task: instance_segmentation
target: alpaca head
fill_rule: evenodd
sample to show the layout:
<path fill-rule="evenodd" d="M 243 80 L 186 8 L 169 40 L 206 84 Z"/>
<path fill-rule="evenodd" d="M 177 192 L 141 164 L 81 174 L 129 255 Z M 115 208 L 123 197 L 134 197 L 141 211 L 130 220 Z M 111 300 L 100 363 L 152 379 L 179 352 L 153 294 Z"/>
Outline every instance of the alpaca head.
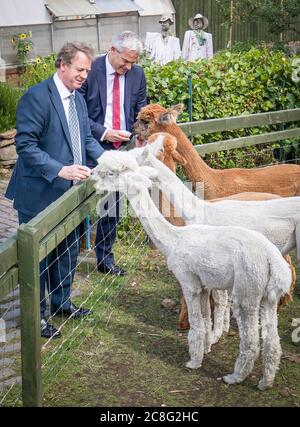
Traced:
<path fill-rule="evenodd" d="M 167 109 L 158 104 L 149 104 L 141 109 L 138 115 L 135 123 L 133 129 L 134 132 L 138 137 L 140 141 L 144 141 L 148 139 L 150 135 L 154 133 L 163 131 L 168 132 L 168 126 L 176 124 L 176 120 L 178 116 L 183 110 L 183 104 L 179 104 L 174 106 Z"/>
<path fill-rule="evenodd" d="M 152 183 L 151 179 L 153 179 L 157 176 L 157 172 L 152 168 L 144 166 L 139 167 L 136 160 L 129 152 L 119 151 L 106 151 L 98 160 L 98 166 L 91 171 L 91 179 L 97 192 L 99 193 L 105 191 L 118 191 L 132 195 L 136 193 L 143 187 L 151 188 Z"/>

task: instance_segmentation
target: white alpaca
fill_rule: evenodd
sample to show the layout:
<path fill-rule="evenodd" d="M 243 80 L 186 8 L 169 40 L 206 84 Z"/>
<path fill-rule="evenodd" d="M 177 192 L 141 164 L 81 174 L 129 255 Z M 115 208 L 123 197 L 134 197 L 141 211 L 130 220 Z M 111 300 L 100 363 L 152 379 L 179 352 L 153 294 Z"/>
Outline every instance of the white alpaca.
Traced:
<path fill-rule="evenodd" d="M 280 362 L 281 350 L 277 327 L 277 302 L 280 296 L 288 291 L 291 280 L 291 272 L 277 248 L 262 235 L 253 231 L 235 227 L 217 227 L 194 225 L 176 227 L 167 222 L 157 209 L 148 192 L 151 182 L 146 176 L 156 176 L 153 168 L 139 167 L 135 159 L 128 153 L 111 151 L 103 154 L 98 161 L 98 165 L 91 174 L 97 193 L 105 190 L 122 192 L 126 195 L 145 230 L 157 247 L 166 256 L 168 267 L 175 275 L 181 286 L 188 308 L 190 327 L 188 336 L 190 359 L 186 366 L 190 368 L 197 368 L 201 366 L 204 352 L 209 350 L 209 330 L 210 316 L 207 317 L 207 291 L 221 287 L 232 292 L 233 310 L 238 323 L 240 338 L 240 351 L 232 374 L 222 377 L 229 384 L 242 382 L 249 374 L 259 353 L 259 317 L 261 316 L 263 347 L 263 376 L 258 386 L 262 390 L 272 385 Z"/>
<path fill-rule="evenodd" d="M 238 226 L 260 232 L 279 248 L 284 256 L 293 249 L 297 247 L 297 256 L 299 262 L 300 248 L 300 197 L 294 197 L 262 201 L 250 201 L 252 202 L 229 200 L 212 203 L 200 199 L 193 194 L 172 171 L 155 157 L 148 150 L 144 150 L 138 162 L 149 165 L 156 169 L 157 175 L 155 182 L 159 188 L 174 206 L 180 217 L 182 217 L 187 225 L 196 224 L 219 226 Z M 224 331 L 228 330 L 229 305 L 227 303 L 227 294 L 216 290 L 213 294 L 215 302 L 214 323 L 212 343 L 217 342 Z M 157 156 L 159 145 L 162 147 L 164 136 L 159 136 L 154 143 L 148 146 Z M 155 143 L 155 148 L 151 147 Z"/>

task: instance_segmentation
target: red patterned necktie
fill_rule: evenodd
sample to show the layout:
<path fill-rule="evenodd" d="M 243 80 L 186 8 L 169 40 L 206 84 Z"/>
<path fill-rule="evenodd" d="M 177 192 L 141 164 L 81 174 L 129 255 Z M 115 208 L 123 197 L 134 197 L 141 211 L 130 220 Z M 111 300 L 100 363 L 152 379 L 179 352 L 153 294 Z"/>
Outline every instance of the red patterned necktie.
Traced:
<path fill-rule="evenodd" d="M 118 130 L 120 130 L 120 124 L 121 126 L 120 117 L 120 92 L 119 75 L 120 74 L 116 73 L 115 74 L 113 85 L 113 129 Z M 115 141 L 117 142 L 113 142 L 113 146 L 117 149 L 119 148 L 122 143 L 121 141 Z"/>

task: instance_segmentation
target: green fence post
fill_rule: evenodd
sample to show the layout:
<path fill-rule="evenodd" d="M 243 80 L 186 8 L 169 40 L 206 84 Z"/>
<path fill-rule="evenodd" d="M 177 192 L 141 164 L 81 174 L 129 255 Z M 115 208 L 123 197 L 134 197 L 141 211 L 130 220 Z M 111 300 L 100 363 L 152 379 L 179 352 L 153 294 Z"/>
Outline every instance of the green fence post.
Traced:
<path fill-rule="evenodd" d="M 40 316 L 40 279 L 39 256 L 39 238 L 37 229 L 28 224 L 22 224 L 18 230 L 18 247 L 19 269 L 20 298 L 21 310 L 21 343 L 22 365 L 22 383 L 23 405 L 33 407 L 42 406 L 41 356 Z"/>

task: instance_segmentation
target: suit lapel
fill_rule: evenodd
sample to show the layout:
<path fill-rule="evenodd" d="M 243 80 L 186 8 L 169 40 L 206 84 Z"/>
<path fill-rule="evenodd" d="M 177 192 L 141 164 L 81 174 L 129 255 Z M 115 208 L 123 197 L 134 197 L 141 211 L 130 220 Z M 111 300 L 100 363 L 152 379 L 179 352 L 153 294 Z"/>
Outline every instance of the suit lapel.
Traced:
<path fill-rule="evenodd" d="M 64 109 L 62 102 L 55 84 L 53 80 L 53 76 L 48 80 L 49 84 L 48 83 L 49 87 L 50 97 L 56 111 L 61 122 L 63 130 L 65 134 L 65 136 L 72 151 L 72 146 L 70 134 L 68 125 Z"/>
<path fill-rule="evenodd" d="M 130 115 L 131 96 L 132 90 L 133 79 L 132 74 L 129 69 L 125 75 L 125 80 L 124 99 L 124 110 L 126 125 L 127 130 L 129 127 L 128 119 Z"/>
<path fill-rule="evenodd" d="M 83 113 L 82 104 L 79 99 L 80 95 L 76 90 L 75 102 L 78 118 L 80 130 L 81 150 L 82 155 L 82 159 L 84 162 L 85 144 L 85 136 L 83 126 L 83 119 L 82 121 Z"/>
<path fill-rule="evenodd" d="M 99 58 L 99 61 L 96 74 L 99 90 L 99 95 L 102 106 L 102 109 L 104 112 L 106 111 L 107 95 L 106 72 L 106 65 L 105 63 L 107 54 Z"/>

